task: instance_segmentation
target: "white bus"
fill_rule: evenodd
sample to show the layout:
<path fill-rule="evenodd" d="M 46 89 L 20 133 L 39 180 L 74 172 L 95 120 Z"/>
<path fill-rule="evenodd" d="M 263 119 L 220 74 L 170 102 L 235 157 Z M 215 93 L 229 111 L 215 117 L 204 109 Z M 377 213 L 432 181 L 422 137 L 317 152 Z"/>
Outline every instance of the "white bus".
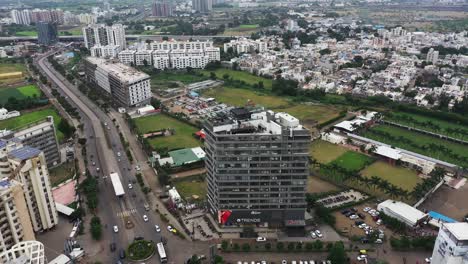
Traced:
<path fill-rule="evenodd" d="M 159 254 L 161 263 L 167 263 L 167 258 L 163 243 L 162 242 L 158 242 L 160 243 L 157 243 L 157 247 L 158 253 Z"/>

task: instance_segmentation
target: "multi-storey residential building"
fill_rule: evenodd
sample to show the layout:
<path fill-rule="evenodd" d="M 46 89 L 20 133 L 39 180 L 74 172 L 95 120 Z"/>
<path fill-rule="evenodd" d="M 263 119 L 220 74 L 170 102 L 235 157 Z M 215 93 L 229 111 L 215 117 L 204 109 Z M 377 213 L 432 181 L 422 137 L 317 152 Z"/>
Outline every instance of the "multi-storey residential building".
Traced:
<path fill-rule="evenodd" d="M 439 230 L 439 232 L 434 246 L 431 263 L 444 264 L 464 264 L 468 263 L 468 223 L 461 222 L 459 223 L 443 223 Z"/>
<path fill-rule="evenodd" d="M 120 63 L 113 63 L 101 58 L 89 57 L 84 60 L 86 77 L 88 82 L 98 86 L 111 95 L 112 99 L 121 105 L 128 107 L 141 106 L 149 103 L 151 97 L 150 78 L 148 75 L 124 64 Z"/>
<path fill-rule="evenodd" d="M 15 140 L 19 141 L 24 145 L 33 147 L 43 151 L 47 162 L 47 166 L 53 166 L 59 164 L 61 160 L 57 138 L 53 117 L 49 116 L 44 119 L 27 125 L 23 127 L 19 128 L 14 132 L 13 136 Z"/>
<path fill-rule="evenodd" d="M 58 40 L 58 35 L 57 26 L 55 22 L 37 22 L 38 39 L 38 43 L 41 44 L 46 45 L 50 45 L 56 43 Z"/>
<path fill-rule="evenodd" d="M 220 61 L 220 51 L 218 47 L 214 47 L 212 41 L 178 41 L 173 40 L 167 41 L 153 42 L 149 44 L 150 50 L 143 49 L 135 52 L 129 51 L 124 51 L 119 54 L 119 61 L 126 64 L 144 65 L 144 61 L 158 69 L 167 69 L 171 68 L 180 69 L 189 67 L 194 68 L 203 68 L 211 61 Z"/>
<path fill-rule="evenodd" d="M 26 241 L 20 242 L 16 244 L 10 249 L 6 251 L 0 251 L 0 260 L 4 262 L 1 263 L 10 264 L 46 264 L 47 262 L 45 255 L 44 245 L 41 242 L 33 240 Z"/>
<path fill-rule="evenodd" d="M 30 25 L 31 23 L 31 11 L 26 9 L 27 10 L 12 10 L 10 14 L 13 21 L 13 23 L 17 24 L 26 25 Z"/>
<path fill-rule="evenodd" d="M 209 119 L 206 123 L 204 128 L 206 135 L 205 144 L 208 191 L 208 205 L 211 213 L 218 219 L 219 223 L 225 225 L 248 224 L 294 227 L 301 227 L 305 225 L 304 216 L 306 207 L 305 200 L 306 185 L 308 174 L 308 147 L 310 143 L 310 132 L 300 124 L 298 119 L 286 113 L 275 113 L 271 111 L 251 112 L 243 108 L 235 108 L 227 115 Z"/>
<path fill-rule="evenodd" d="M 212 0 L 192 0 L 192 9 L 198 12 L 203 13 L 207 13 L 211 11 L 213 2 Z"/>
<path fill-rule="evenodd" d="M 432 48 L 428 51 L 426 58 L 426 61 L 430 62 L 434 64 L 436 64 L 438 60 L 439 55 L 439 51 L 437 51 Z"/>
<path fill-rule="evenodd" d="M 54 201 L 52 194 L 49 178 L 49 174 L 43 152 L 36 148 L 18 145 L 18 142 L 6 147 L 11 170 L 16 180 L 23 184 L 23 189 L 27 205 L 33 228 L 36 232 L 50 229 L 58 224 L 58 216 Z"/>
<path fill-rule="evenodd" d="M 35 238 L 22 186 L 18 181 L 5 177 L 5 178 L 0 179 L 0 252 L 4 252 L 9 249 L 14 245 L 22 241 L 29 240 L 34 240 Z M 3 156 L 3 161 L 0 162 L 8 164 L 7 158 Z"/>
<path fill-rule="evenodd" d="M 138 51 L 134 50 L 126 50 L 119 52 L 118 57 L 120 62 L 127 65 L 130 65 L 135 63 L 135 53 Z"/>
<path fill-rule="evenodd" d="M 93 25 L 89 25 L 83 28 L 83 36 L 86 48 L 90 49 L 92 47 L 96 45 L 99 46 L 104 46 L 111 45 L 120 46 L 121 49 L 125 49 L 126 47 L 125 31 L 123 25 L 119 24 L 115 24 L 111 26 L 109 26 L 102 24 L 97 24 Z"/>
<path fill-rule="evenodd" d="M 82 13 L 84 14 L 80 14 L 77 16 L 80 23 L 89 25 L 92 24 L 96 24 L 97 22 L 97 16 L 93 14 Z"/>
<path fill-rule="evenodd" d="M 121 51 L 121 47 L 118 45 L 107 45 L 103 46 L 99 45 L 94 45 L 96 46 L 92 46 L 90 49 L 91 56 L 96 57 L 110 58 L 114 58 L 118 57 L 119 52 Z"/>
<path fill-rule="evenodd" d="M 255 40 L 244 38 L 238 38 L 240 39 L 232 40 L 229 42 L 224 44 L 224 52 L 227 52 L 229 48 L 232 48 L 234 52 L 238 54 L 245 53 L 249 53 L 257 51 L 261 53 L 267 51 L 267 44 L 265 41 L 259 40 Z"/>
<path fill-rule="evenodd" d="M 161 1 L 155 1 L 152 5 L 152 16 L 159 17 L 169 17 L 173 15 L 173 10 L 172 3 L 168 2 L 170 1 L 163 0 Z"/>

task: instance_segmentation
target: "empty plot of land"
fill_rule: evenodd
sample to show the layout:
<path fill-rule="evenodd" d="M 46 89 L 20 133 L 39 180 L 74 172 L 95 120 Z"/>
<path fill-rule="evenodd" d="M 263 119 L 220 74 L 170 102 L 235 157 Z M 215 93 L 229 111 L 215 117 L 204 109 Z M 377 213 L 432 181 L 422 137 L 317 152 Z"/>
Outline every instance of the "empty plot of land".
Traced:
<path fill-rule="evenodd" d="M 325 164 L 330 162 L 334 160 L 343 154 L 348 151 L 348 149 L 339 145 L 333 144 L 323 140 L 315 140 L 310 146 L 309 152 L 311 156 L 319 162 Z"/>
<path fill-rule="evenodd" d="M 162 71 L 162 72 L 151 74 L 151 82 L 152 88 L 157 89 L 162 89 L 175 88 L 180 87 L 179 83 L 184 84 L 189 84 L 209 79 L 205 76 L 195 72 L 191 73 L 184 71 Z"/>
<path fill-rule="evenodd" d="M 0 104 L 3 104 L 7 102 L 9 98 L 14 98 L 19 100 L 23 99 L 27 97 L 32 97 L 36 96 L 37 97 L 41 95 L 41 93 L 37 86 L 33 85 L 26 85 L 28 86 L 24 86 L 15 88 L 0 88 Z"/>
<path fill-rule="evenodd" d="M 75 167 L 73 162 L 68 162 L 70 163 L 65 163 L 53 168 L 49 170 L 50 181 L 52 186 L 54 187 L 73 177 L 75 173 Z"/>
<path fill-rule="evenodd" d="M 271 89 L 272 87 L 272 79 L 269 79 L 255 75 L 245 71 L 237 71 L 230 69 L 222 68 L 211 71 L 207 70 L 201 71 L 204 75 L 208 77 L 210 76 L 210 72 L 214 72 L 219 79 L 224 78 L 223 76 L 227 75 L 231 78 L 235 80 L 243 81 L 248 84 L 251 85 L 258 84 L 259 82 L 263 82 L 264 88 L 267 89 Z"/>
<path fill-rule="evenodd" d="M 422 182 L 422 179 L 418 175 L 416 171 L 406 168 L 402 167 L 394 166 L 382 161 L 377 161 L 361 171 L 361 175 L 371 178 L 373 175 L 386 180 L 390 183 L 407 191 L 411 192 L 418 183 Z"/>
<path fill-rule="evenodd" d="M 340 190 L 340 188 L 331 183 L 328 182 L 317 177 L 311 176 L 312 177 L 308 177 L 307 184 L 307 190 L 305 190 L 309 193 L 322 193 L 327 192 L 336 191 Z"/>
<path fill-rule="evenodd" d="M 169 150 L 185 148 L 194 147 L 201 145 L 200 141 L 193 137 L 193 134 L 199 130 L 195 127 L 183 122 L 164 114 L 157 114 L 159 115 L 154 115 L 135 119 L 135 123 L 140 133 L 146 133 L 152 131 L 156 131 L 164 129 L 170 129 L 174 131 L 174 134 L 170 136 L 165 136 L 149 139 L 151 146 L 156 149 L 165 149 Z"/>
<path fill-rule="evenodd" d="M 193 199 L 193 195 L 198 196 L 198 200 L 204 200 L 206 196 L 207 190 L 206 182 L 205 181 L 195 180 L 181 180 L 183 181 L 178 181 L 174 183 L 175 186 L 180 195 L 185 199 Z"/>
<path fill-rule="evenodd" d="M 333 106 L 329 105 L 310 104 L 297 104 L 297 105 L 282 109 L 274 109 L 277 111 L 281 111 L 286 112 L 292 115 L 301 120 L 303 125 L 309 128 L 316 123 L 319 124 L 323 123 L 338 116 L 343 109 L 343 108 Z"/>

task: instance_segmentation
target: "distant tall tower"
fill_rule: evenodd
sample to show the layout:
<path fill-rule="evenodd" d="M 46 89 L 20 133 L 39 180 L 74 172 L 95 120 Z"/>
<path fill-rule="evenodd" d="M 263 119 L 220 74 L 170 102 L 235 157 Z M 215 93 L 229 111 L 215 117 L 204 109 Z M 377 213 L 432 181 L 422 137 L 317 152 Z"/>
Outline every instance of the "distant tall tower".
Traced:
<path fill-rule="evenodd" d="M 58 37 L 57 26 L 55 22 L 38 22 L 37 24 L 38 38 L 38 43 L 41 44 L 46 45 L 50 45 L 55 43 L 58 41 Z"/>
<path fill-rule="evenodd" d="M 152 4 L 152 16 L 157 17 L 169 17 L 173 15 L 173 13 L 172 4 L 169 2 L 164 0 L 162 1 L 157 1 Z"/>
<path fill-rule="evenodd" d="M 207 13 L 211 11 L 213 2 L 212 0 L 192 0 L 192 7 L 195 11 L 203 13 Z"/>

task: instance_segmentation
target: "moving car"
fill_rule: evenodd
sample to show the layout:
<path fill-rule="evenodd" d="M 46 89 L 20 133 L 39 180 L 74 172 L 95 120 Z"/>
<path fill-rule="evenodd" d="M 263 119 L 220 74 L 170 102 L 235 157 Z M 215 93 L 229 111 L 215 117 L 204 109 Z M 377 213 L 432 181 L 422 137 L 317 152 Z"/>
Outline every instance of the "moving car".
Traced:
<path fill-rule="evenodd" d="M 141 168 L 138 164 L 135 169 L 137 170 L 135 171 L 140 171 L 141 169 Z"/>
<path fill-rule="evenodd" d="M 143 215 L 143 220 L 146 222 L 148 222 L 149 219 L 148 219 L 147 215 Z"/>
<path fill-rule="evenodd" d="M 357 255 L 357 260 L 360 261 L 365 261 L 367 257 L 366 255 L 359 255 L 358 257 Z"/>
<path fill-rule="evenodd" d="M 115 244 L 114 242 L 110 244 L 110 248 L 111 252 L 114 252 L 116 249 L 116 242 Z"/>
<path fill-rule="evenodd" d="M 158 231 L 158 233 L 162 231 L 161 230 L 159 226 L 157 225 L 155 225 L 155 229 L 157 233 Z"/>
<path fill-rule="evenodd" d="M 132 189 L 133 187 L 131 183 L 129 183 L 128 186 L 129 189 Z"/>
<path fill-rule="evenodd" d="M 257 237 L 256 240 L 258 242 L 265 242 L 266 240 L 266 238 L 264 237 Z"/>
<path fill-rule="evenodd" d="M 116 225 L 113 226 L 113 230 L 116 234 L 119 230 L 118 229 L 118 226 Z"/>
<path fill-rule="evenodd" d="M 120 157 L 121 157 L 121 153 L 119 152 L 117 152 L 117 156 Z"/>

